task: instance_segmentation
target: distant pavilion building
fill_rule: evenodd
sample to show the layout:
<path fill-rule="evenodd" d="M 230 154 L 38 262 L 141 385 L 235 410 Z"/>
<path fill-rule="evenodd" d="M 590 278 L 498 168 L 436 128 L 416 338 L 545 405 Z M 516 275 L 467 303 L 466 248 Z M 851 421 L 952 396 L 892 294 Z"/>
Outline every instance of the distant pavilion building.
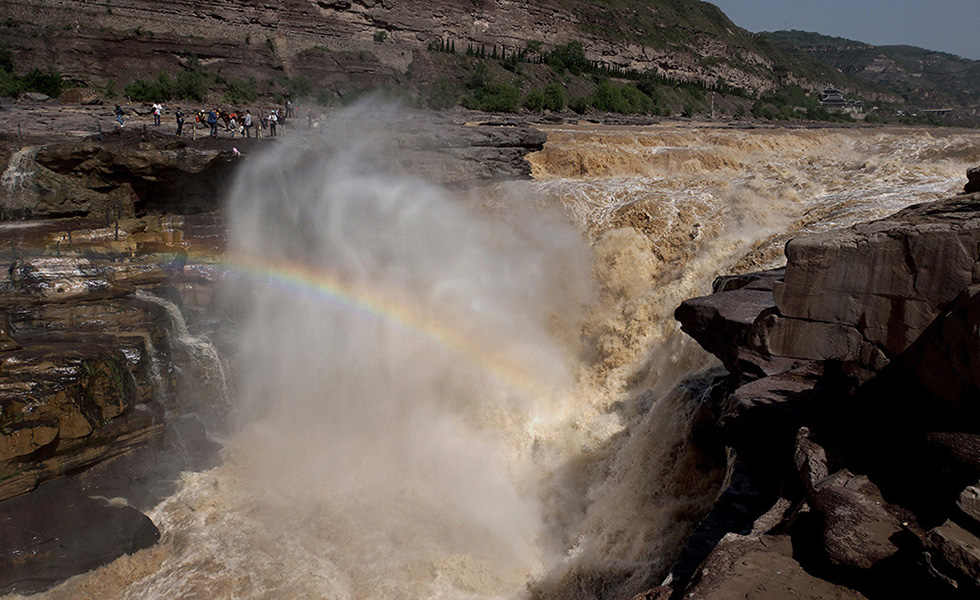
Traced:
<path fill-rule="evenodd" d="M 845 98 L 844 93 L 832 86 L 827 86 L 820 92 L 819 101 L 821 106 L 831 110 L 837 110 L 845 112 L 858 114 L 863 113 L 863 103 L 862 101 Z"/>

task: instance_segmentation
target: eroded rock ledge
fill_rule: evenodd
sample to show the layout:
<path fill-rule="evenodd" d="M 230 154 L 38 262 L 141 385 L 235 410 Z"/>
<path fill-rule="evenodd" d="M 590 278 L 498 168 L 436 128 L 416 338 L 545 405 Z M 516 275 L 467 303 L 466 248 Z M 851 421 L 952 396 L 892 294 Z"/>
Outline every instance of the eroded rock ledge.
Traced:
<path fill-rule="evenodd" d="M 218 210 L 242 157 L 272 150 L 276 142 L 273 138 L 229 139 L 223 130 L 218 140 L 199 133 L 201 139 L 176 138 L 151 130 L 117 128 L 100 136 L 21 150 L 6 168 L 19 171 L 7 178 L 19 182 L 5 190 L 6 202 L 0 205 L 0 219 L 57 218 L 88 218 L 108 221 L 154 214 L 196 214 Z M 468 122 L 430 113 L 407 112 L 386 122 L 384 116 L 358 115 L 358 120 L 377 120 L 373 131 L 369 125 L 346 140 L 345 149 L 363 153 L 365 138 L 371 138 L 372 150 L 386 153 L 379 167 L 383 172 L 413 175 L 454 189 L 504 180 L 530 179 L 531 169 L 524 156 L 544 148 L 545 134 L 519 121 Z M 326 151 L 316 132 L 298 128 L 291 138 L 312 152 Z M 329 131 L 332 143 L 345 132 Z"/>
<path fill-rule="evenodd" d="M 751 593 L 755 598 L 975 597 L 980 591 L 980 350 L 980 196 L 974 193 L 911 207 L 884 219 L 843 230 L 795 238 L 786 247 L 786 269 L 719 279 L 712 295 L 685 301 L 674 314 L 686 332 L 723 361 L 730 374 L 716 385 L 713 403 L 715 431 L 729 449 L 728 486 L 672 569 L 673 583 L 648 593 L 648 597 L 728 598 Z"/>

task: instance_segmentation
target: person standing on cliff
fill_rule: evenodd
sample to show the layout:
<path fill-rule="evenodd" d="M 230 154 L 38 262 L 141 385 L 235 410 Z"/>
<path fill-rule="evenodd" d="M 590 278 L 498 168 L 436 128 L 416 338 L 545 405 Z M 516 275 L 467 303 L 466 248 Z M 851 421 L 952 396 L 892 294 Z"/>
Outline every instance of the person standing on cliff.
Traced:
<path fill-rule="evenodd" d="M 251 138 L 252 117 L 250 111 L 246 109 L 243 124 L 246 138 Z"/>
<path fill-rule="evenodd" d="M 269 116 L 270 137 L 276 137 L 276 130 L 278 119 L 277 113 L 274 109 Z"/>
<path fill-rule="evenodd" d="M 119 124 L 121 128 L 125 125 L 122 117 L 123 113 L 123 110 L 119 104 L 115 104 L 114 113 Z"/>
<path fill-rule="evenodd" d="M 153 114 L 154 118 L 154 126 L 160 126 L 161 115 L 162 111 L 162 105 L 159 103 L 154 103 L 152 109 Z"/>
<path fill-rule="evenodd" d="M 176 132 L 176 137 L 181 137 L 183 124 L 184 124 L 184 118 L 182 110 L 178 107 L 176 110 L 175 115 L 176 123 L 177 127 Z"/>
<path fill-rule="evenodd" d="M 217 138 L 217 131 L 218 117 L 216 109 L 212 109 L 208 114 L 207 118 L 207 122 L 210 128 L 210 136 L 213 138 Z"/>

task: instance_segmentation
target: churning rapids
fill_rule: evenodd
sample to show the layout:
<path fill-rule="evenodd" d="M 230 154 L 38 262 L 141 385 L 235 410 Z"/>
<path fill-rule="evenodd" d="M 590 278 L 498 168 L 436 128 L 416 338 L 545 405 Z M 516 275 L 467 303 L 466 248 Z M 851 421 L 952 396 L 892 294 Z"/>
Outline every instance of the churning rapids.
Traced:
<path fill-rule="evenodd" d="M 563 126 L 546 129 L 550 142 L 531 160 L 535 180 L 466 193 L 448 191 L 405 175 L 387 174 L 383 127 L 361 129 L 364 114 L 345 115 L 316 141 L 288 142 L 246 164 L 229 200 L 229 273 L 240 351 L 235 357 L 235 423 L 222 464 L 208 472 L 183 474 L 178 491 L 149 514 L 163 534 L 160 544 L 46 591 L 44 598 L 190 598 L 347 599 L 626 598 L 660 583 L 684 541 L 713 500 L 723 475 L 719 461 L 697 451 L 686 434 L 714 361 L 680 333 L 671 313 L 683 299 L 707 293 L 716 275 L 778 266 L 788 236 L 863 221 L 960 191 L 966 167 L 980 163 L 980 134 L 878 129 L 740 130 L 683 124 L 633 128 Z"/>

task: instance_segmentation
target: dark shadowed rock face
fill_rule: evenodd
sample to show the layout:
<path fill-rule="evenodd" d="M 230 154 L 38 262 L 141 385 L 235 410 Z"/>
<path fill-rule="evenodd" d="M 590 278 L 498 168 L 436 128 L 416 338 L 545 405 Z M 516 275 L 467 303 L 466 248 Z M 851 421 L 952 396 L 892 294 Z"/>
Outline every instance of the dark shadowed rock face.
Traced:
<path fill-rule="evenodd" d="M 101 217 L 108 211 L 112 218 L 162 212 L 185 214 L 216 210 L 221 195 L 230 182 L 237 156 L 230 150 L 196 148 L 179 141 L 166 141 L 130 143 L 102 143 L 95 140 L 47 145 L 36 153 L 38 198 L 32 216 L 86 216 Z"/>

